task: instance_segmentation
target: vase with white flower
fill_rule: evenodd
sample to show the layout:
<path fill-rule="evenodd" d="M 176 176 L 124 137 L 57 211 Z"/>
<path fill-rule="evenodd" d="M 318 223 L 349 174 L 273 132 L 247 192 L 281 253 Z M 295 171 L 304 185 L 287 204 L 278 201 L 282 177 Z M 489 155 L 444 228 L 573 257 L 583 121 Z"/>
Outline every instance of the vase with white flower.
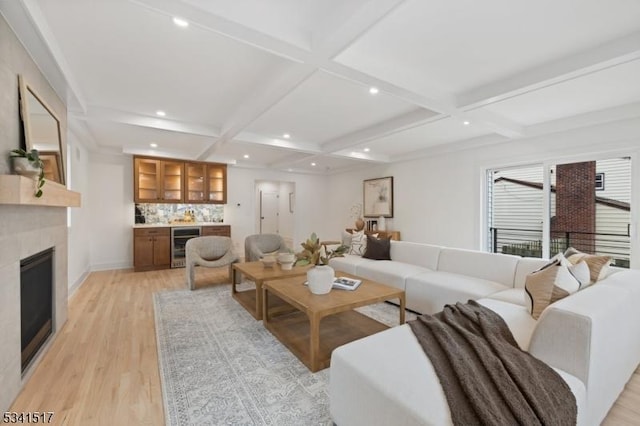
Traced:
<path fill-rule="evenodd" d="M 343 257 L 348 249 L 346 245 L 341 245 L 335 249 L 329 250 L 322 246 L 316 234 L 312 233 L 309 239 L 302 243 L 303 251 L 297 254 L 296 266 L 311 265 L 316 265 L 307 272 L 308 286 L 311 292 L 319 295 L 329 293 L 332 287 L 335 276 L 335 271 L 328 264 L 330 259 L 336 257 Z"/>

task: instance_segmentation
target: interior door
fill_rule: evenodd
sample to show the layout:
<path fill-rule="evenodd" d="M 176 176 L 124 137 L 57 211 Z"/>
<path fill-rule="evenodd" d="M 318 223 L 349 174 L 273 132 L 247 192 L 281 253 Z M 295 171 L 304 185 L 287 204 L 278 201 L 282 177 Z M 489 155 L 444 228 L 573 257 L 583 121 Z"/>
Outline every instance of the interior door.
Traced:
<path fill-rule="evenodd" d="M 267 234 L 271 233 L 276 234 L 278 233 L 278 226 L 279 204 L 278 193 L 274 192 L 270 192 L 260 191 L 260 234 Z"/>

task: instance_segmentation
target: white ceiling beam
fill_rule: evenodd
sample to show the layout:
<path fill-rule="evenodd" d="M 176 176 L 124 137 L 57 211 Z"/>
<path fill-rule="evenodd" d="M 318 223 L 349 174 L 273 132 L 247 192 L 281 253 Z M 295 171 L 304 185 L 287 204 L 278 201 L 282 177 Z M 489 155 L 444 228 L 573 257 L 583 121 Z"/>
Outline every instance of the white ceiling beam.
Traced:
<path fill-rule="evenodd" d="M 318 26 L 313 33 L 311 44 L 314 56 L 323 59 L 331 59 L 346 49 L 354 43 L 368 30 L 407 0 L 369 0 L 360 3 L 350 2 L 344 2 L 341 8 Z"/>
<path fill-rule="evenodd" d="M 168 16 L 182 16 L 193 24 L 298 63 L 303 63 L 310 67 L 319 68 L 330 73 L 366 86 L 375 86 L 380 90 L 411 104 L 443 114 L 449 115 L 462 121 L 469 119 L 464 112 L 456 108 L 456 96 L 431 87 L 426 95 L 408 90 L 336 62 L 332 59 L 355 42 L 368 30 L 407 0 L 371 0 L 343 7 L 325 21 L 318 24 L 312 36 L 313 51 L 306 50 L 268 35 L 186 3 L 173 0 L 128 0 L 132 3 Z M 260 114 L 249 119 L 248 112 L 235 116 L 224 126 L 221 139 L 201 153 L 199 158 L 205 158 L 214 153 L 217 148 L 232 140 L 236 133 L 240 131 L 278 102 L 273 102 L 265 108 L 253 104 L 257 102 L 253 98 L 241 105 L 246 111 L 251 109 Z M 499 133 L 510 137 L 522 135 L 517 125 L 494 114 L 491 121 L 486 123 L 488 127 Z M 289 94 L 285 92 L 277 101 Z M 303 81 L 297 81 L 294 88 Z"/>
<path fill-rule="evenodd" d="M 340 137 L 327 142 L 322 145 L 323 150 L 328 153 L 350 148 L 371 140 L 377 139 L 405 130 L 445 118 L 445 116 L 437 114 L 429 110 L 421 109 L 417 109 L 407 113 L 387 120 L 349 134 Z"/>
<path fill-rule="evenodd" d="M 366 162 L 375 163 L 386 163 L 390 162 L 390 158 L 388 155 L 367 153 L 363 152 L 355 152 L 347 150 L 340 151 L 334 152 L 329 156 L 344 158 Z"/>
<path fill-rule="evenodd" d="M 267 137 L 249 132 L 240 132 L 233 140 L 237 142 L 247 143 L 271 147 L 294 151 L 306 153 L 321 153 L 322 150 L 319 144 L 311 142 L 299 141 L 294 141 L 276 138 Z"/>
<path fill-rule="evenodd" d="M 497 102 L 573 79 L 631 61 L 640 59 L 640 31 L 630 35 L 585 51 L 551 62 L 546 63 L 510 77 L 473 89 L 458 96 L 458 107 L 463 110 L 476 109 Z"/>
<path fill-rule="evenodd" d="M 221 136 L 217 141 L 202 152 L 197 158 L 202 159 L 206 158 L 213 154 L 217 149 L 233 139 L 237 135 L 268 110 L 289 94 L 310 77 L 318 70 L 317 61 L 322 61 L 335 55 L 351 44 L 355 38 L 375 24 L 402 1 L 396 0 L 376 0 L 372 3 L 375 7 L 368 8 L 366 13 L 355 21 L 351 22 L 358 13 L 350 11 L 349 16 L 342 19 L 340 25 L 331 25 L 335 29 L 326 40 L 317 40 L 317 51 L 311 52 L 315 59 L 305 64 L 294 64 L 285 72 L 281 74 L 259 94 L 253 94 L 250 99 L 241 104 L 240 108 L 234 115 L 223 127 Z"/>
<path fill-rule="evenodd" d="M 271 84 L 264 87 L 261 92 L 252 94 L 250 99 L 241 104 L 240 108 L 224 126 L 222 132 L 218 141 L 207 148 L 198 157 L 198 159 L 206 159 L 214 153 L 217 147 L 222 146 L 231 140 L 265 112 L 281 100 L 302 83 L 312 76 L 317 70 L 315 67 L 307 65 L 293 64 L 284 72 L 279 75 Z"/>
<path fill-rule="evenodd" d="M 600 125 L 611 122 L 631 119 L 640 117 L 640 102 L 628 104 L 614 107 L 602 110 L 594 111 L 530 126 L 527 129 L 527 134 L 531 137 L 560 132 L 584 127 Z"/>
<path fill-rule="evenodd" d="M 179 16 L 189 21 L 191 25 L 197 26 L 235 40 L 252 46 L 292 61 L 300 63 L 311 61 L 311 55 L 309 51 L 299 47 L 220 16 L 215 15 L 182 1 L 170 0 L 128 0 L 132 3 L 169 17 Z"/>
<path fill-rule="evenodd" d="M 86 148 L 90 150 L 94 150 L 99 148 L 98 144 L 95 137 L 88 126 L 85 119 L 76 117 L 73 113 L 68 114 L 67 125 L 68 131 L 73 134 L 76 139 Z"/>
<path fill-rule="evenodd" d="M 525 126 L 516 123 L 496 113 L 483 109 L 478 109 L 476 110 L 468 111 L 460 116 L 456 116 L 461 122 L 468 121 L 472 123 L 482 123 L 496 133 L 511 138 L 517 138 L 526 136 Z"/>
<path fill-rule="evenodd" d="M 321 63 L 321 68 L 325 71 L 367 87 L 373 86 L 384 92 L 404 101 L 436 112 L 450 115 L 456 113 L 455 102 L 455 96 L 443 93 L 439 93 L 435 96 L 425 96 L 377 78 L 342 64 L 328 60 Z"/>
<path fill-rule="evenodd" d="M 209 126 L 193 123 L 188 123 L 179 121 L 136 114 L 105 107 L 90 105 L 84 115 L 77 115 L 72 113 L 77 119 L 105 121 L 137 126 L 201 136 L 216 137 L 220 136 L 220 129 L 213 126 Z"/>

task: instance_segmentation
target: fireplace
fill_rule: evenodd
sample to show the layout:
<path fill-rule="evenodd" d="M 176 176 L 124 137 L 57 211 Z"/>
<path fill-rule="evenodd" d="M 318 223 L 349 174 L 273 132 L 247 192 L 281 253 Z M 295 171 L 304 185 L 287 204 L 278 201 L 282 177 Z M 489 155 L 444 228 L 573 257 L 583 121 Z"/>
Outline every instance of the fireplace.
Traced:
<path fill-rule="evenodd" d="M 53 262 L 54 248 L 50 248 L 20 260 L 20 269 L 21 347 L 22 352 L 21 363 L 23 373 L 52 332 L 53 328 L 53 279 L 54 275 Z"/>

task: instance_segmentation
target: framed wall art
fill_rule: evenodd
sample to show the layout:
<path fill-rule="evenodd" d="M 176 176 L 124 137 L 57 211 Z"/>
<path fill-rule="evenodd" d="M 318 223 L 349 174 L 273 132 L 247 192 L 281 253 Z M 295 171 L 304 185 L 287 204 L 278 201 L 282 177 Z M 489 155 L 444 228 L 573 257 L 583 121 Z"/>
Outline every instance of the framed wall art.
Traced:
<path fill-rule="evenodd" d="M 363 183 L 364 205 L 364 217 L 378 217 L 382 216 L 388 218 L 393 218 L 393 176 L 387 177 L 364 180 Z"/>

